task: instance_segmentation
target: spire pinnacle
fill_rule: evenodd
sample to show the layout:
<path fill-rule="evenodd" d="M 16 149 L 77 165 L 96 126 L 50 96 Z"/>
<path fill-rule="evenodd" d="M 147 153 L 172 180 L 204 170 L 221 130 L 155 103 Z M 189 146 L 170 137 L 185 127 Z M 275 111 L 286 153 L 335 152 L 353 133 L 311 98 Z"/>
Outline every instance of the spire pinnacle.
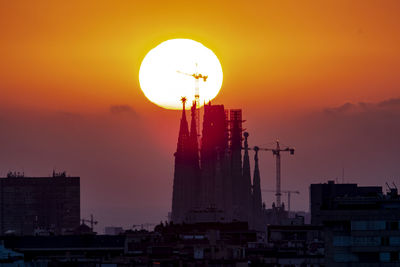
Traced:
<path fill-rule="evenodd" d="M 254 147 L 255 154 L 254 158 L 255 162 L 257 165 L 258 168 L 258 155 L 259 147 L 257 146 Z"/>
<path fill-rule="evenodd" d="M 187 99 L 184 95 L 182 98 L 181 96 L 181 101 L 183 105 L 183 110 L 185 110 L 185 105 L 187 101 Z"/>
<path fill-rule="evenodd" d="M 185 105 L 187 101 L 187 98 L 185 97 L 181 97 L 182 107 L 183 105 L 182 112 L 182 120 L 186 122 L 183 122 L 187 124 L 186 120 L 186 116 L 185 109 L 186 111 Z M 182 128 L 182 125 L 181 126 Z M 186 127 L 187 129 L 187 126 Z"/>
<path fill-rule="evenodd" d="M 183 152 L 184 148 L 186 149 L 188 145 L 187 143 L 189 135 L 188 124 L 186 118 L 185 107 L 186 99 L 187 101 L 186 97 L 182 97 L 181 99 L 182 105 L 183 103 L 182 116 L 180 125 L 180 129 L 178 139 L 178 145 L 177 152 L 179 151 Z"/>

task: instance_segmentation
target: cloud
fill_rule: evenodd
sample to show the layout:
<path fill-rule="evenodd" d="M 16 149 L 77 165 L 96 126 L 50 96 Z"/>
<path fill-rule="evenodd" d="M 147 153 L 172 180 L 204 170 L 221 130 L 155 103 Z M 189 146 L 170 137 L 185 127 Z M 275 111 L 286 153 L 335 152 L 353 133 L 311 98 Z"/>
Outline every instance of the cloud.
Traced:
<path fill-rule="evenodd" d="M 377 105 L 378 107 L 387 108 L 400 108 L 400 98 L 392 98 L 385 100 L 378 103 Z"/>
<path fill-rule="evenodd" d="M 325 109 L 325 112 L 328 113 L 340 113 L 347 112 L 355 108 L 356 106 L 353 104 L 349 102 L 346 103 L 338 107 L 328 108 Z"/>
<path fill-rule="evenodd" d="M 384 111 L 395 112 L 400 110 L 400 98 L 391 98 L 378 102 L 374 103 L 368 102 L 359 102 L 355 103 L 347 102 L 340 106 L 327 108 L 323 111 L 327 114 L 347 114 L 351 113 L 370 112 L 377 112 Z"/>
<path fill-rule="evenodd" d="M 136 114 L 135 110 L 130 106 L 128 105 L 114 105 L 110 107 L 110 111 L 113 115 L 114 114 L 131 113 Z"/>

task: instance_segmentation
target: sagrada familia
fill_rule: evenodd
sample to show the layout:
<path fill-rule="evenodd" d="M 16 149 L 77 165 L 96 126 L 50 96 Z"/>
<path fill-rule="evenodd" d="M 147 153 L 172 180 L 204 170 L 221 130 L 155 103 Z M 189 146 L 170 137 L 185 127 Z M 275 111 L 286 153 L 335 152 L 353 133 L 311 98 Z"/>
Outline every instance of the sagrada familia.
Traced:
<path fill-rule="evenodd" d="M 255 159 L 253 180 L 251 182 L 251 174 L 248 141 L 249 133 L 243 132 L 242 123 L 242 113 L 240 109 L 225 110 L 223 105 L 217 105 L 205 104 L 201 139 L 196 126 L 196 105 L 194 101 L 191 110 L 191 117 L 190 130 L 186 118 L 185 105 L 186 99 L 182 98 L 183 107 L 176 153 L 174 154 L 175 158 L 171 220 L 175 223 L 222 222 L 248 222 L 249 229 L 262 230 L 264 223 L 264 209 L 261 196 L 260 174 L 258 164 L 258 151 L 255 151 Z M 199 140 L 201 145 L 199 149 Z"/>

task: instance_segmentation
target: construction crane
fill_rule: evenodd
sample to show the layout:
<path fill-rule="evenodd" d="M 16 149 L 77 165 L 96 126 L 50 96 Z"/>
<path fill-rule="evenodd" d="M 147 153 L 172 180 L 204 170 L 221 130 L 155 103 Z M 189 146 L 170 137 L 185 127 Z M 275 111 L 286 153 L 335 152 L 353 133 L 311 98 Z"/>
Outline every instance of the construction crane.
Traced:
<path fill-rule="evenodd" d="M 286 193 L 288 198 L 288 203 L 287 201 L 288 207 L 288 212 L 290 212 L 291 202 L 291 196 L 292 192 L 294 194 L 300 194 L 300 192 L 299 191 L 285 190 L 281 190 L 281 193 Z M 266 192 L 275 192 L 276 194 L 276 190 L 272 190 L 264 189 L 261 191 Z"/>
<path fill-rule="evenodd" d="M 196 68 L 195 73 L 192 74 L 183 72 L 178 70 L 177 69 L 177 73 L 183 74 L 195 78 L 195 96 L 196 110 L 196 114 L 197 128 L 199 135 L 200 133 L 200 112 L 199 85 L 199 80 L 202 79 L 205 83 L 209 75 L 205 75 L 198 73 L 197 66 L 198 68 L 198 64 L 196 62 Z"/>
<path fill-rule="evenodd" d="M 94 226 L 95 225 L 99 224 L 98 223 L 98 221 L 95 221 L 92 213 L 90 216 L 90 220 L 85 219 L 81 219 L 83 225 L 86 221 L 87 222 L 90 223 L 91 229 L 93 232 Z"/>
<path fill-rule="evenodd" d="M 276 159 L 276 207 L 280 208 L 281 206 L 281 152 L 289 152 L 291 156 L 292 155 L 294 154 L 295 149 L 287 146 L 283 147 L 280 146 L 279 140 L 277 140 L 276 143 L 276 147 L 274 148 L 266 148 L 254 147 L 255 152 L 259 150 L 264 151 L 272 151 L 273 155 Z"/>

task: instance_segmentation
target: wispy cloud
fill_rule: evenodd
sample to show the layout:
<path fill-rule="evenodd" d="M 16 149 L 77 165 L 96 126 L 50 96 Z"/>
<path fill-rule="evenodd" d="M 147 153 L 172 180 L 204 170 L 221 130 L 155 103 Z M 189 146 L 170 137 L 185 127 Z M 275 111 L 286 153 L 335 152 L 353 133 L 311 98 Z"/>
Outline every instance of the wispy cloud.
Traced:
<path fill-rule="evenodd" d="M 355 103 L 347 102 L 342 105 L 335 107 L 326 108 L 324 111 L 328 114 L 345 114 L 355 112 L 367 112 L 372 111 L 376 112 L 383 111 L 391 111 L 395 112 L 400 111 L 400 98 L 391 98 L 382 101 L 373 103 L 374 102 L 359 102 Z"/>
<path fill-rule="evenodd" d="M 392 98 L 385 100 L 378 103 L 377 106 L 380 107 L 387 108 L 385 107 L 392 108 L 400 108 L 400 98 Z"/>
<path fill-rule="evenodd" d="M 135 110 L 130 106 L 128 105 L 112 105 L 110 108 L 110 113 L 115 114 L 127 113 L 136 114 Z"/>

